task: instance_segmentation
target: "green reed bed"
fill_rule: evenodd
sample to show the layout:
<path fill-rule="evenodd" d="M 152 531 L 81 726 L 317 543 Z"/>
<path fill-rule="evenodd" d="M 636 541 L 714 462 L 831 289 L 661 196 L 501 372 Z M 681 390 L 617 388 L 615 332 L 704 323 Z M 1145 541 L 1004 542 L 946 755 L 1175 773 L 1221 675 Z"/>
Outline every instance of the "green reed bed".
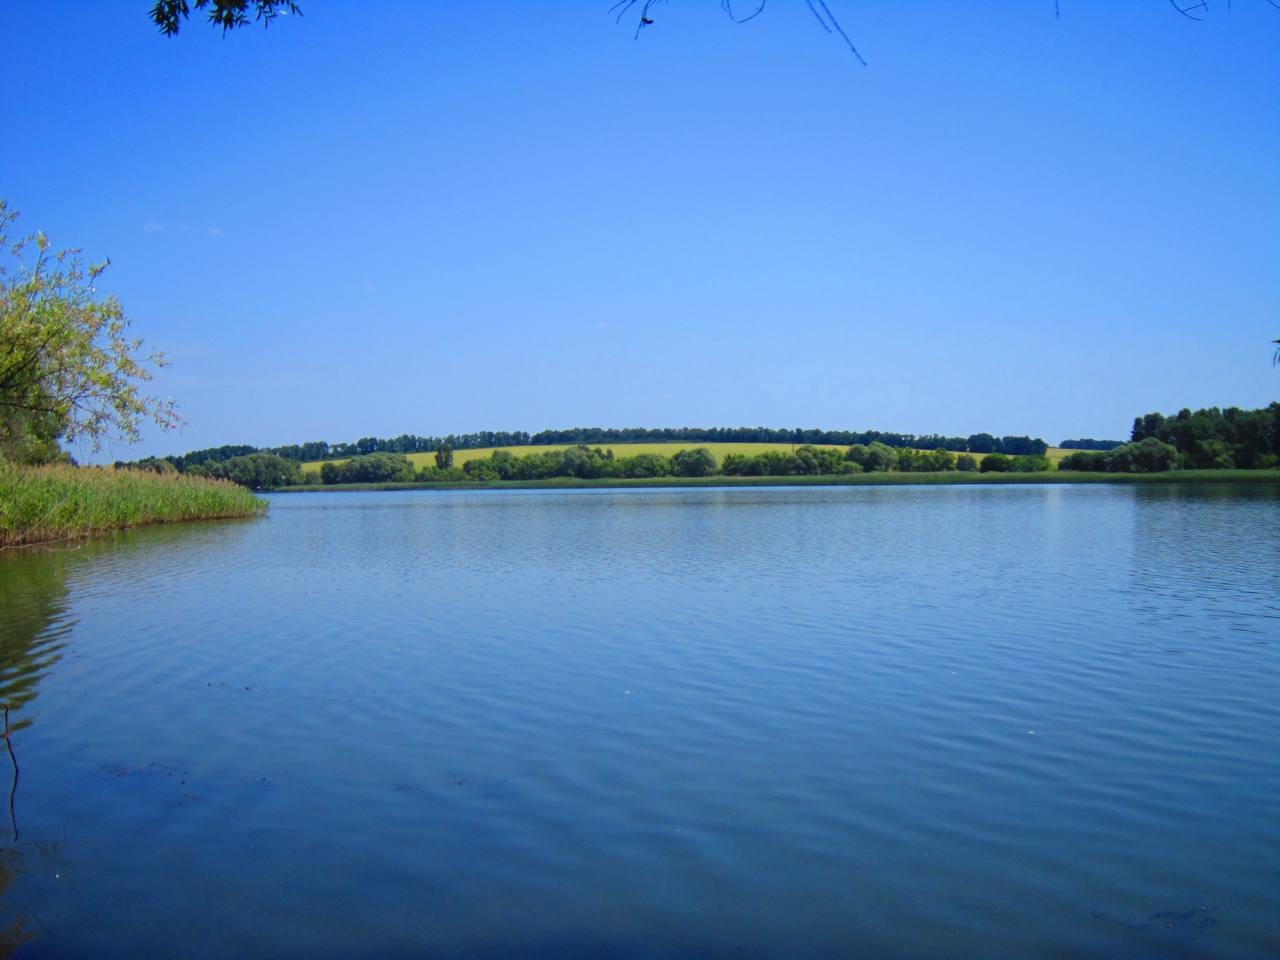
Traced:
<path fill-rule="evenodd" d="M 253 516 L 266 508 L 266 503 L 244 488 L 228 481 L 109 468 L 57 466 L 23 467 L 0 462 L 0 548 L 83 537 L 139 525 Z"/>

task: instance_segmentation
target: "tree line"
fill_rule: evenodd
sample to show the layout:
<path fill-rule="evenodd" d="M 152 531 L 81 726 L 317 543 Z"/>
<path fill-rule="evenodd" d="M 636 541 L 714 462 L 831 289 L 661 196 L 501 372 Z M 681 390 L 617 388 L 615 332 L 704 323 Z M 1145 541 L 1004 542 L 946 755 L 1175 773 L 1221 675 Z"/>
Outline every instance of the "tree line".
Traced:
<path fill-rule="evenodd" d="M 1112 472 L 1157 472 L 1180 469 L 1267 469 L 1280 467 L 1280 403 L 1272 403 L 1267 407 L 1254 410 L 1208 408 L 1194 411 L 1183 409 L 1173 416 L 1151 413 L 1135 419 L 1130 442 L 1104 451 L 1081 451 L 1064 458 L 1059 465 L 1059 469 Z"/>
<path fill-rule="evenodd" d="M 432 462 L 418 469 L 402 452 L 378 451 L 322 463 L 319 470 L 303 473 L 299 460 L 245 446 L 217 448 L 217 452 L 233 454 L 220 461 L 201 451 L 178 460 L 187 473 L 228 479 L 256 490 L 304 484 L 338 485 L 350 483 L 544 480 L 561 477 L 579 479 L 738 476 L 746 477 L 831 476 L 883 472 L 1041 472 L 1053 468 L 1047 458 L 1037 453 L 1013 454 L 995 451 L 977 457 L 973 452 L 899 447 L 876 440 L 840 448 L 801 444 L 791 450 L 770 450 L 755 454 L 727 453 L 721 462 L 706 447 L 684 448 L 668 456 L 652 452 L 618 457 L 612 449 L 582 444 L 519 455 L 502 449 L 455 467 L 451 445 L 439 444 Z M 1280 402 L 1258 410 L 1225 409 L 1184 410 L 1173 416 L 1150 414 L 1135 419 L 1132 441 L 1113 446 L 1107 441 L 1076 441 L 1108 445 L 1106 449 L 1079 449 L 1059 462 L 1060 470 L 1120 473 L 1153 473 L 1181 469 L 1280 468 Z M 128 466 L 165 473 L 180 470 L 173 458 L 149 458 Z"/>
<path fill-rule="evenodd" d="M 648 442 L 697 443 L 765 443 L 850 446 L 876 443 L 896 449 L 939 450 L 971 454 L 1042 455 L 1048 450 L 1045 440 L 1023 436 L 996 436 L 985 432 L 962 437 L 885 432 L 751 427 L 723 428 L 616 428 L 580 427 L 562 430 L 546 430 L 532 434 L 521 431 L 483 431 L 458 435 L 428 436 L 404 434 L 391 438 L 363 437 L 351 443 L 310 442 L 263 448 L 247 445 L 226 445 L 165 457 L 180 472 L 186 472 L 196 466 L 221 462 L 257 453 L 267 453 L 298 462 L 346 459 L 378 453 L 404 454 L 500 447 L 622 444 Z M 116 467 L 139 466 L 140 462 L 116 461 Z"/>
<path fill-rule="evenodd" d="M 497 449 L 488 457 L 469 460 L 460 467 L 432 462 L 417 470 L 404 454 L 376 453 L 355 457 L 343 462 L 324 462 L 319 472 L 304 479 L 328 485 L 389 482 L 524 481 L 564 478 L 579 479 L 738 476 L 831 476 L 880 472 L 942 472 L 946 471 L 1035 472 L 1051 469 L 1048 459 L 1038 455 L 988 454 L 980 460 L 972 454 L 937 450 L 895 449 L 879 442 L 852 445 L 844 450 L 802 444 L 793 451 L 767 451 L 757 454 L 727 454 L 721 463 L 707 447 L 682 449 L 669 456 L 653 453 L 617 456 L 612 449 L 582 445 L 521 455 Z"/>
<path fill-rule="evenodd" d="M 1125 441 L 1119 440 L 1100 440 L 1089 438 L 1063 440 L 1057 446 L 1062 449 L 1105 451 L 1124 445 Z"/>
<path fill-rule="evenodd" d="M 1186 408 L 1171 416 L 1151 413 L 1135 419 L 1131 440 L 1137 442 L 1153 439 L 1174 447 L 1178 456 L 1178 466 L 1183 468 L 1206 469 L 1226 468 L 1265 469 L 1280 466 L 1280 403 L 1273 402 L 1267 407 L 1253 410 L 1208 408 L 1193 411 Z"/>

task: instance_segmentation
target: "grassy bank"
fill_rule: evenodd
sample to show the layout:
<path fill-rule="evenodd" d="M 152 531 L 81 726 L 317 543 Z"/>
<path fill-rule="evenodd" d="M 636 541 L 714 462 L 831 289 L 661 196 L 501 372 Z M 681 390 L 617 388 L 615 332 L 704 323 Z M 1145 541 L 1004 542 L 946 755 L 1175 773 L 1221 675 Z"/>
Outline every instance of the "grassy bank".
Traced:
<path fill-rule="evenodd" d="M 792 451 L 799 445 L 788 443 L 750 442 L 672 442 L 604 443 L 587 446 L 613 450 L 617 457 L 627 457 L 646 454 L 669 456 L 686 449 L 706 448 L 721 462 L 728 453 L 752 456 L 771 451 L 787 453 Z M 454 465 L 460 467 L 470 460 L 487 459 L 496 451 L 505 451 L 517 456 L 564 450 L 576 445 L 570 444 L 509 446 L 458 450 L 453 451 Z M 404 453 L 416 470 L 435 464 L 435 454 L 430 452 Z M 1055 465 L 1066 456 L 1077 451 L 1050 447 L 1044 455 Z M 324 461 L 312 461 L 301 464 L 304 471 L 318 471 Z M 846 446 L 826 444 L 814 444 L 819 448 L 846 450 Z M 328 462 L 344 463 L 347 459 L 339 458 Z M 979 460 L 985 454 L 974 454 Z"/>
<path fill-rule="evenodd" d="M 935 473 L 876 473 L 830 476 L 763 477 L 719 476 L 696 478 L 669 477 L 628 479 L 608 478 L 589 480 L 561 477 L 532 481 L 469 481 L 434 483 L 383 483 L 295 486 L 278 492 L 350 491 L 368 490 L 535 489 L 717 487 L 916 485 L 980 484 L 986 485 L 1025 484 L 1248 482 L 1280 485 L 1280 470 L 1191 470 L 1144 474 L 1096 473 L 1054 470 L 1034 473 L 977 473 L 956 471 Z"/>
<path fill-rule="evenodd" d="M 0 463 L 0 548 L 83 537 L 139 525 L 252 516 L 265 508 L 265 503 L 244 488 L 225 481 L 106 468 L 80 468 L 65 466 L 21 467 Z"/>

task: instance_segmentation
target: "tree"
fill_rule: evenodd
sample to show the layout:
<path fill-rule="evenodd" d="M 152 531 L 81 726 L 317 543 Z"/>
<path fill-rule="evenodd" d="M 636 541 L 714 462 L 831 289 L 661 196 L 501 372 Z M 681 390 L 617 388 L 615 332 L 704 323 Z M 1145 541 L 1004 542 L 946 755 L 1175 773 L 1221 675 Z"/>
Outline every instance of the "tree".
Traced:
<path fill-rule="evenodd" d="M 352 458 L 340 464 L 328 462 L 321 465 L 321 480 L 325 484 L 395 482 L 412 482 L 417 478 L 412 463 L 404 455 L 380 452 Z"/>
<path fill-rule="evenodd" d="M 87 441 L 95 451 L 107 437 L 136 441 L 143 421 L 152 420 L 166 430 L 181 423 L 173 402 L 142 395 L 140 385 L 153 377 L 147 366 L 162 367 L 166 361 L 161 353 L 142 354 L 142 340 L 127 336 L 129 322 L 115 297 L 99 298 L 95 285 L 109 263 L 85 265 L 76 249 L 53 252 L 48 237 L 38 232 L 10 243 L 6 231 L 16 218 L 0 200 L 0 354 L 0 457 L 29 462 L 44 462 L 60 456 L 56 439 Z"/>
<path fill-rule="evenodd" d="M 824 0 L 804 0 L 807 7 L 825 32 L 839 38 L 863 67 L 867 63 Z M 653 9 L 666 0 L 617 0 L 611 8 L 611 12 L 617 12 L 617 18 L 619 22 L 630 13 L 636 15 L 636 39 L 645 28 L 654 26 Z M 733 0 L 720 0 L 720 6 L 732 22 L 740 24 L 753 20 L 765 11 L 769 0 L 746 0 L 742 9 L 735 8 Z M 1168 0 L 1176 12 L 1189 19 L 1199 21 L 1204 20 L 1209 7 L 1208 0 Z M 1052 8 L 1055 18 L 1061 17 L 1061 0 L 1053 0 Z M 1280 9 L 1280 0 L 1264 0 L 1273 7 Z"/>
<path fill-rule="evenodd" d="M 1060 471 L 1084 471 L 1099 472 L 1107 470 L 1107 459 L 1110 451 L 1094 451 L 1082 450 L 1064 457 L 1057 466 Z"/>
<path fill-rule="evenodd" d="M 677 452 L 672 459 L 673 472 L 678 476 L 687 477 L 703 477 L 712 475 L 717 472 L 717 462 L 710 450 L 704 447 L 692 449 L 687 449 Z"/>
<path fill-rule="evenodd" d="M 1013 468 L 1013 462 L 1011 458 L 1001 453 L 993 453 L 983 457 L 980 463 L 980 472 L 984 473 L 991 472 L 1011 472 Z"/>
<path fill-rule="evenodd" d="M 453 448 L 447 444 L 441 444 L 437 449 L 435 453 L 435 462 L 437 469 L 442 470 L 450 469 L 453 465 Z"/>
<path fill-rule="evenodd" d="M 991 453 L 996 451 L 998 442 L 994 436 L 988 433 L 979 433 L 969 436 L 967 439 L 968 452 L 975 453 Z"/>
<path fill-rule="evenodd" d="M 1051 465 L 1049 460 L 1045 457 L 1032 454 L 1024 454 L 1013 457 L 1011 463 L 1012 472 L 1041 472 L 1049 470 Z"/>
<path fill-rule="evenodd" d="M 964 453 L 957 456 L 955 464 L 955 469 L 963 472 L 973 472 L 978 470 L 978 463 L 975 457 L 968 453 Z"/>
<path fill-rule="evenodd" d="M 865 472 L 878 472 L 891 471 L 898 466 L 898 455 L 891 447 L 874 440 L 870 445 L 855 444 L 850 447 L 846 454 L 846 458 L 862 467 Z"/>
<path fill-rule="evenodd" d="M 301 483 L 303 478 L 300 464 L 269 453 L 253 453 L 211 465 L 206 471 L 209 476 L 226 479 L 254 490 L 276 488 Z"/>
<path fill-rule="evenodd" d="M 1176 448 L 1153 437 L 1149 437 L 1137 442 L 1127 444 L 1103 454 L 1103 462 L 1108 472 L 1162 472 L 1177 469 L 1179 464 L 1179 454 Z M 1227 466 L 1231 465 L 1228 459 Z"/>
<path fill-rule="evenodd" d="M 249 13 L 253 12 L 253 19 L 267 27 L 276 16 L 283 14 L 301 15 L 301 10 L 293 0 L 189 0 L 157 0 L 151 10 L 151 18 L 165 36 L 174 36 L 179 32 L 184 21 L 188 19 L 192 5 L 198 11 L 204 10 L 210 24 L 221 28 L 224 34 L 230 30 L 247 25 L 250 21 Z"/>

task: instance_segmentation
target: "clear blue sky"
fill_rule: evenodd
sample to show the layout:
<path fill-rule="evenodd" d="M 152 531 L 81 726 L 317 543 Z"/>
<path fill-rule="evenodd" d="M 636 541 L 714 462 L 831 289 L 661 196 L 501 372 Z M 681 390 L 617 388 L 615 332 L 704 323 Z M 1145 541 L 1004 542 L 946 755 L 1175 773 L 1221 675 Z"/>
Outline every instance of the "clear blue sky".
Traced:
<path fill-rule="evenodd" d="M 795 0 L 775 0 L 758 20 L 734 27 L 713 0 L 670 0 L 638 42 L 606 13 L 608 0 L 461 3 L 301 1 L 305 15 L 223 37 L 198 21 L 167 41 L 148 23 L 149 0 L 8 0 L 0 9 L 6 55 L 0 195 L 56 242 L 114 262 L 101 286 L 121 298 L 138 334 L 173 358 L 153 387 L 178 400 L 188 426 L 105 457 L 177 452 L 210 445 L 588 425 L 767 425 L 932 432 L 1124 437 L 1136 413 L 1209 405 L 1262 406 L 1280 394 L 1267 343 L 1280 333 L 1280 13 L 1263 0 L 1214 3 L 1203 24 L 1178 16 L 1164 0 L 1060 0 L 990 0 L 967 3 L 828 0 L 871 65 L 863 69 Z"/>

